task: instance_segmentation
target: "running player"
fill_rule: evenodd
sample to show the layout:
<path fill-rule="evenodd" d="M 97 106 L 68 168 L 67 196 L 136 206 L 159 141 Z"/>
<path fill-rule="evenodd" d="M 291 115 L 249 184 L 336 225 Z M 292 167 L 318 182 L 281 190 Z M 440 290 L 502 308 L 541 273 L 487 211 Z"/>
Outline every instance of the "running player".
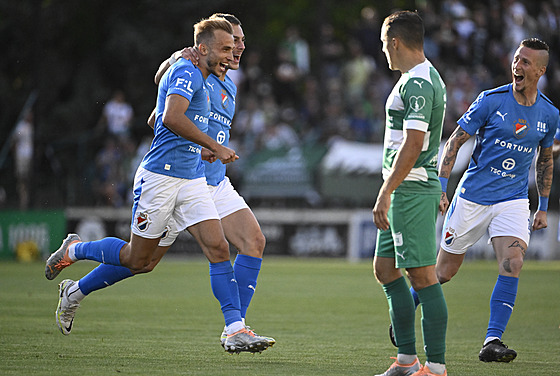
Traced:
<path fill-rule="evenodd" d="M 464 259 L 466 251 L 488 230 L 498 263 L 499 273 L 490 301 L 490 318 L 485 340 L 479 355 L 480 360 L 486 362 L 509 362 L 516 358 L 517 353 L 503 344 L 501 340 L 514 306 L 519 278 L 531 231 L 547 228 L 547 209 L 553 174 L 552 146 L 559 119 L 559 110 L 537 88 L 539 79 L 545 74 L 549 58 L 549 46 L 537 38 L 523 40 L 516 51 L 511 66 L 513 83 L 481 93 L 465 114 L 458 121 L 458 126 L 446 144 L 439 172 L 444 192 L 459 149 L 471 136 L 475 135 L 476 141 L 469 166 L 458 186 L 446 216 L 437 266 L 438 277 L 441 283 L 447 282 L 456 274 Z M 536 152 L 536 176 L 539 204 L 531 226 L 528 195 L 529 171 Z M 447 197 L 444 193 L 440 207 L 443 212 L 448 206 Z"/>
<path fill-rule="evenodd" d="M 210 112 L 209 95 L 205 80 L 212 74 L 218 76 L 224 74 L 228 65 L 233 61 L 234 38 L 232 25 L 222 17 L 200 21 L 195 26 L 195 44 L 201 56 L 198 68 L 186 60 L 182 60 L 165 74 L 159 87 L 155 120 L 154 139 L 137 172 L 134 185 L 135 198 L 133 208 L 132 234 L 130 243 L 114 238 L 107 238 L 93 242 L 81 242 L 77 234 L 70 234 L 59 249 L 47 260 L 45 274 L 48 279 L 54 279 L 62 269 L 83 258 L 104 263 L 83 279 L 93 282 L 89 292 L 81 290 L 80 284 L 70 280 L 63 281 L 60 285 L 60 299 L 56 315 L 60 330 L 65 334 L 70 334 L 77 300 L 95 289 L 101 283 L 109 285 L 146 269 L 157 255 L 158 244 L 167 237 L 176 237 L 178 232 L 186 228 L 198 242 L 210 262 L 211 289 L 221 306 L 226 325 L 231 334 L 226 340 L 226 350 L 231 352 L 248 351 L 262 351 L 268 347 L 268 342 L 247 330 L 242 320 L 239 295 L 229 253 L 229 245 L 224 236 L 218 214 L 207 187 L 201 155 L 201 146 L 206 147 L 223 163 L 229 163 L 237 159 L 235 151 L 217 142 L 206 134 Z M 70 313 L 66 308 L 74 308 Z"/>

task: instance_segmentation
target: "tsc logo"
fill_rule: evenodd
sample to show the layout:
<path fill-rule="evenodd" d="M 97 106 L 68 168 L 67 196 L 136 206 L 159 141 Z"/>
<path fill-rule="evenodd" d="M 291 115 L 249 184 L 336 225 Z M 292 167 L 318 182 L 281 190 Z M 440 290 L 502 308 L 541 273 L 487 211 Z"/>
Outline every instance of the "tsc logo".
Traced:
<path fill-rule="evenodd" d="M 223 144 L 225 142 L 226 138 L 226 133 L 222 130 L 217 133 L 216 140 L 219 144 Z"/>
<path fill-rule="evenodd" d="M 141 212 L 142 213 L 138 213 L 135 219 L 136 223 L 136 227 L 141 231 L 143 232 L 147 230 L 151 222 L 147 213 Z"/>

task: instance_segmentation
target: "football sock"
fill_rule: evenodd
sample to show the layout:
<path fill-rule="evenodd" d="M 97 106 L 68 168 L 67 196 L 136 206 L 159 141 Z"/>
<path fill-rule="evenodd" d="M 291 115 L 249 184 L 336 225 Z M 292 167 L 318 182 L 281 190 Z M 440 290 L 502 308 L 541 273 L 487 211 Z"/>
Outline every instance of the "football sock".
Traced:
<path fill-rule="evenodd" d="M 68 288 L 68 299 L 76 303 L 80 303 L 85 297 L 85 296 L 81 290 L 80 291 L 79 285 L 80 284 L 76 283 L 74 284 Z"/>
<path fill-rule="evenodd" d="M 389 312 L 393 329 L 398 347 L 398 354 L 416 355 L 415 340 L 415 314 L 414 303 L 404 276 L 396 280 L 382 286 L 388 301 L 389 307 Z"/>
<path fill-rule="evenodd" d="M 243 322 L 241 321 L 236 321 L 231 324 L 226 326 L 226 328 L 225 329 L 227 334 L 230 335 L 235 333 L 245 328 L 245 326 Z"/>
<path fill-rule="evenodd" d="M 219 302 L 224 316 L 226 326 L 227 326 L 237 321 L 242 321 L 240 310 L 239 293 L 238 286 L 234 275 L 233 268 L 230 261 L 223 261 L 225 262 L 213 263 L 209 263 L 210 278 L 211 286 L 214 295 Z"/>
<path fill-rule="evenodd" d="M 246 315 L 247 310 L 255 291 L 257 284 L 257 278 L 261 268 L 262 258 L 254 257 L 242 254 L 238 254 L 236 258 L 233 266 L 235 277 L 238 283 L 241 312 L 243 319 Z"/>
<path fill-rule="evenodd" d="M 397 362 L 402 365 L 408 365 L 413 363 L 417 359 L 417 355 L 399 354 L 397 354 Z"/>
<path fill-rule="evenodd" d="M 127 278 L 133 276 L 132 272 L 126 267 L 101 264 L 86 275 L 78 281 L 79 288 L 85 296 L 92 292 L 112 285 L 117 282 Z"/>
<path fill-rule="evenodd" d="M 448 312 L 446 303 L 440 283 L 437 283 L 417 291 L 420 302 L 422 317 L 422 330 L 425 350 L 428 362 L 445 364 L 445 351 L 446 347 L 445 342 L 448 316 Z"/>
<path fill-rule="evenodd" d="M 437 374 L 444 374 L 446 368 L 445 364 L 430 362 L 426 362 L 425 364 L 431 372 L 433 372 Z"/>
<path fill-rule="evenodd" d="M 412 295 L 414 301 L 415 307 L 416 309 L 420 303 L 419 298 L 417 293 L 411 285 L 410 290 L 410 292 Z"/>
<path fill-rule="evenodd" d="M 109 237 L 100 240 L 88 242 L 80 242 L 72 245 L 69 250 L 69 255 L 71 259 L 81 260 L 84 259 L 93 260 L 102 263 L 111 265 L 120 266 L 120 251 L 127 242 L 117 238 Z M 74 257 L 73 258 L 71 252 L 72 252 Z"/>
<path fill-rule="evenodd" d="M 501 339 L 506 327 L 512 313 L 517 293 L 519 278 L 507 276 L 499 275 L 490 299 L 490 317 L 486 337 L 496 337 Z"/>

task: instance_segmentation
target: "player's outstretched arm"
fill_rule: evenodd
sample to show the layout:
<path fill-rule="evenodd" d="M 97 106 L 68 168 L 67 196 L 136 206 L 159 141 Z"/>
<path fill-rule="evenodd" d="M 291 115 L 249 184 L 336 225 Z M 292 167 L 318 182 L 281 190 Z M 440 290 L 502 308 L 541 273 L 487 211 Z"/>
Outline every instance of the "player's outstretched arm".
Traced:
<path fill-rule="evenodd" d="M 170 57 L 161 63 L 154 77 L 154 81 L 156 85 L 159 85 L 159 83 L 163 75 L 169 68 L 172 65 L 181 57 L 181 50 L 180 50 L 173 52 Z"/>
<path fill-rule="evenodd" d="M 192 62 L 196 66 L 198 65 L 199 55 L 197 49 L 193 47 L 186 47 L 181 50 L 175 51 L 171 56 L 171 57 L 161 63 L 154 77 L 154 81 L 156 85 L 158 85 L 162 77 L 169 68 L 181 57 Z"/>

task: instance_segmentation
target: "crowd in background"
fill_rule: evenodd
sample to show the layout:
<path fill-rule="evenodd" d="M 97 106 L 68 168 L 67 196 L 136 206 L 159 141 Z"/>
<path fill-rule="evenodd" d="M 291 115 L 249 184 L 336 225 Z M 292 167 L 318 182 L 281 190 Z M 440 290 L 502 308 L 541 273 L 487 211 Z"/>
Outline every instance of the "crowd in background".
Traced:
<path fill-rule="evenodd" d="M 241 62 L 241 69 L 227 73 L 237 85 L 236 114 L 232 125 L 231 144 L 240 156 L 254 155 L 263 150 L 285 149 L 320 144 L 327 145 L 335 138 L 371 143 L 383 143 L 385 101 L 399 75 L 388 69 L 379 38 L 383 16 L 372 7 L 365 7 L 351 34 L 342 40 L 339 32 L 329 23 L 322 24 L 319 30 L 319 43 L 309 43 L 295 24 L 286 28 L 284 40 L 278 45 L 275 66 L 265 66 L 259 47 L 251 44 L 251 35 L 247 35 L 246 49 Z M 447 138 L 456 126 L 456 122 L 480 91 L 511 82 L 510 64 L 513 53 L 523 38 L 538 37 L 549 43 L 551 56 L 546 76 L 542 78 L 540 88 L 557 106 L 560 102 L 560 0 L 542 1 L 527 7 L 522 1 L 508 0 L 470 3 L 465 0 L 444 0 L 439 7 L 430 6 L 424 1 L 418 9 L 426 25 L 425 44 L 426 57 L 437 67 L 447 86 L 447 110 L 443 137 Z M 151 140 L 149 136 L 139 140 L 129 135 L 133 110 L 126 102 L 125 94 L 118 91 L 105 107 L 97 129 L 106 136 L 91 166 L 93 205 L 129 206 L 133 175 Z M 243 158 L 231 166 L 229 172 L 235 182 L 244 174 Z"/>

